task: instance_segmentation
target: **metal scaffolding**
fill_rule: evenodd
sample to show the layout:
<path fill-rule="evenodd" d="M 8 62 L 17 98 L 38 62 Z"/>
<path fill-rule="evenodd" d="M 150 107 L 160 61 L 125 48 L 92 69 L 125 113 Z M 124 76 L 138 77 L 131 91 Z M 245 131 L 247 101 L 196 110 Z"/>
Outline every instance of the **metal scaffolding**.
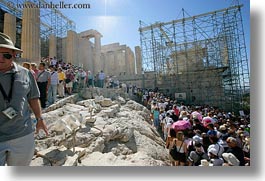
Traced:
<path fill-rule="evenodd" d="M 49 37 L 52 33 L 53 34 L 57 37 L 57 58 L 60 59 L 62 58 L 62 43 L 61 39 L 67 36 L 67 31 L 70 30 L 75 30 L 75 23 L 67 17 L 61 13 L 58 9 L 54 8 L 50 8 L 40 8 L 40 21 L 41 21 L 40 25 L 41 47 L 41 56 L 44 57 L 48 57 L 49 53 Z M 17 33 L 18 36 L 17 41 L 19 43 L 20 41 L 21 35 L 21 31 L 22 11 L 23 13 L 22 5 L 26 2 L 31 2 L 37 5 L 42 5 L 42 6 L 49 5 L 51 3 L 44 1 L 46 0 L 0 0 L 0 7 L 1 11 L 9 13 L 17 17 L 17 21 L 21 23 L 16 26 L 18 26 Z M 17 43 L 18 47 L 20 47 L 20 44 L 18 44 Z"/>
<path fill-rule="evenodd" d="M 216 106 L 223 109 L 237 111 L 243 108 L 243 97 L 250 92 L 249 62 L 247 56 L 241 9 L 244 5 L 238 5 L 227 8 L 194 16 L 190 16 L 183 8 L 182 11 L 183 18 L 164 23 L 162 22 L 155 23 L 151 25 L 147 25 L 140 21 L 140 29 L 139 27 L 143 61 L 142 66 L 145 73 L 153 72 L 155 79 L 155 87 L 170 90 L 171 93 L 184 93 L 186 96 L 186 103 L 204 105 L 204 104 Z"/>

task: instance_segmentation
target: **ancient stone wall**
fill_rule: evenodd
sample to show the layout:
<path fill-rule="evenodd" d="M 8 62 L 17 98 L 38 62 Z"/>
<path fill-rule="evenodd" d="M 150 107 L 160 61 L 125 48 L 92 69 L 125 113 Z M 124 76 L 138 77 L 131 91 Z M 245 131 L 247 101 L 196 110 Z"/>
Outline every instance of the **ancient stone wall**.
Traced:
<path fill-rule="evenodd" d="M 206 104 L 214 106 L 218 106 L 223 105 L 222 98 L 226 97 L 225 96 L 222 77 L 220 76 L 221 70 L 215 69 L 217 70 L 207 70 L 183 74 L 160 76 L 162 75 L 156 75 L 152 72 L 146 73 L 141 75 L 121 76 L 118 77 L 119 80 L 127 84 L 135 85 L 140 88 L 155 89 L 155 82 L 160 91 L 165 93 L 170 94 L 174 97 L 176 93 L 185 93 L 187 98 L 183 101 L 189 104 L 198 104 L 196 105 Z"/>

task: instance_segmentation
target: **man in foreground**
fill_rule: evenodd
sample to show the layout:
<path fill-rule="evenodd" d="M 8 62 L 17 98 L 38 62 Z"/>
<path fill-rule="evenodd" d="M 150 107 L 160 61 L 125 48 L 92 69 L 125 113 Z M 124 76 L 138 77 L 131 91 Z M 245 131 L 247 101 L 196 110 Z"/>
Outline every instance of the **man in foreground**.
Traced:
<path fill-rule="evenodd" d="M 0 32 L 0 165 L 2 166 L 6 165 L 11 166 L 25 166 L 29 165 L 34 154 L 35 145 L 34 142 L 34 130 L 30 116 L 30 107 L 37 119 L 36 132 L 38 133 L 40 129 L 43 129 L 48 136 L 48 130 L 41 116 L 41 109 L 39 101 L 39 91 L 35 79 L 31 72 L 21 66 L 16 64 L 14 61 L 16 54 L 23 51 L 13 46 L 11 39 L 6 35 Z"/>

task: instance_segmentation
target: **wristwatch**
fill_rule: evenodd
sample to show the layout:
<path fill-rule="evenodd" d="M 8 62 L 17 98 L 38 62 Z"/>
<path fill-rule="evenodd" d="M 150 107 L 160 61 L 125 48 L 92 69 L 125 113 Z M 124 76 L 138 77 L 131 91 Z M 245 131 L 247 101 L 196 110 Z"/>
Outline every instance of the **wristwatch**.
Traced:
<path fill-rule="evenodd" d="M 38 121 L 42 121 L 44 119 L 41 117 L 35 119 Z"/>

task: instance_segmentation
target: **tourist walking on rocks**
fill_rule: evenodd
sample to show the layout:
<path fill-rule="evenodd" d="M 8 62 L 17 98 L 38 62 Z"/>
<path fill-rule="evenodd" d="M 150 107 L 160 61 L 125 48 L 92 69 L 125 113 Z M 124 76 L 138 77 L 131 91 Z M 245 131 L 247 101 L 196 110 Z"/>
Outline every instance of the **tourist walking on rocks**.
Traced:
<path fill-rule="evenodd" d="M 50 58 L 50 65 L 52 65 L 52 66 L 56 67 L 57 63 L 57 61 L 56 57 L 52 57 L 54 58 Z"/>
<path fill-rule="evenodd" d="M 227 153 L 232 153 L 240 162 L 239 166 L 240 165 L 241 166 L 245 166 L 245 162 L 243 148 L 242 150 L 239 146 L 238 148 L 238 143 L 236 138 L 230 137 L 226 139 L 226 141 L 229 147 L 226 152 Z"/>
<path fill-rule="evenodd" d="M 28 166 L 30 163 L 34 154 L 35 147 L 34 142 L 34 129 L 32 124 L 30 110 L 32 110 L 38 121 L 36 127 L 37 132 L 42 129 L 48 134 L 47 128 L 41 116 L 41 110 L 39 102 L 39 91 L 35 80 L 32 74 L 26 69 L 14 62 L 17 53 L 23 52 L 14 46 L 11 40 L 7 35 L 0 33 L 0 166 L 8 165 L 9 166 Z"/>
<path fill-rule="evenodd" d="M 59 67 L 58 70 L 58 81 L 59 79 L 58 90 L 59 98 L 61 98 L 65 97 L 65 91 L 64 86 L 66 77 L 64 72 L 63 72 L 61 67 Z"/>
<path fill-rule="evenodd" d="M 23 67 L 29 70 L 31 70 L 31 66 L 29 62 L 23 62 L 22 65 Z"/>
<path fill-rule="evenodd" d="M 90 70 L 89 72 L 88 70 L 88 77 L 87 75 L 88 83 L 88 87 L 94 87 L 94 79 L 93 81 L 94 77 L 93 75 Z"/>
<path fill-rule="evenodd" d="M 106 77 L 104 72 L 103 71 L 102 69 L 98 76 L 99 83 L 99 87 L 102 88 L 104 87 L 104 82 Z"/>
<path fill-rule="evenodd" d="M 170 151 L 174 145 L 174 141 L 176 138 L 176 133 L 174 129 L 172 128 L 170 128 L 168 136 L 166 140 L 166 143 L 165 147 Z M 169 152 L 169 158 L 171 162 L 171 163 L 172 166 L 176 166 L 176 160 L 174 160 L 172 156 L 171 156 Z"/>
<path fill-rule="evenodd" d="M 67 92 L 70 96 L 72 93 L 73 87 L 73 83 L 75 79 L 75 76 L 73 71 L 71 67 L 70 70 L 69 68 L 66 72 L 66 80 L 65 80 Z"/>
<path fill-rule="evenodd" d="M 78 74 L 79 89 L 81 89 L 85 87 L 86 87 L 86 80 L 87 76 L 86 72 L 82 69 L 80 69 L 78 73 L 79 75 Z"/>
<path fill-rule="evenodd" d="M 76 79 L 78 82 L 78 89 L 82 89 L 84 86 L 85 74 L 84 76 L 83 71 L 80 67 L 76 75 Z"/>
<path fill-rule="evenodd" d="M 218 140 L 217 136 L 209 136 L 209 139 L 211 143 L 210 147 L 209 145 L 207 152 L 208 150 L 208 155 L 209 153 L 209 149 L 210 151 L 213 147 L 216 151 L 217 149 L 217 155 L 215 156 L 221 157 L 223 152 L 224 152 L 224 150 L 223 146 L 218 143 L 219 138 Z"/>
<path fill-rule="evenodd" d="M 37 67 L 37 64 L 35 63 L 31 63 L 31 69 L 33 70 L 34 74 L 33 73 L 35 80 L 37 77 L 39 69 L 38 71 Z"/>
<path fill-rule="evenodd" d="M 161 123 L 163 135 L 164 136 L 164 140 L 166 140 L 168 136 L 169 131 L 173 123 L 173 119 L 171 117 L 170 119 L 170 114 L 168 113 L 166 113 L 166 117 L 163 119 L 162 119 Z"/>
<path fill-rule="evenodd" d="M 210 160 L 210 162 L 212 165 L 213 166 L 222 166 L 224 162 L 220 155 L 219 154 L 219 150 L 215 149 L 217 148 L 211 147 L 208 151 L 208 156 Z"/>
<path fill-rule="evenodd" d="M 22 66 L 27 69 L 32 73 L 34 77 L 36 76 L 35 73 L 31 68 L 31 64 L 28 62 L 23 62 Z"/>
<path fill-rule="evenodd" d="M 86 88 L 87 86 L 87 73 L 84 69 L 82 72 L 82 82 L 81 83 L 83 88 Z"/>
<path fill-rule="evenodd" d="M 51 80 L 50 87 L 49 85 L 48 92 L 48 104 L 51 105 L 55 103 L 57 99 L 57 86 L 59 82 L 58 78 L 58 74 L 53 65 L 50 65 L 49 68 L 50 68 Z"/>
<path fill-rule="evenodd" d="M 176 161 L 176 166 L 180 165 L 181 166 L 185 166 L 186 162 L 187 154 L 187 143 L 186 145 L 184 138 L 185 140 L 184 133 L 182 131 L 178 131 L 177 134 L 176 139 L 174 141 L 175 146 L 176 144 L 176 149 L 177 149 L 179 153 L 179 157 Z"/>
<path fill-rule="evenodd" d="M 94 77 L 94 83 L 95 87 L 99 87 L 99 73 L 101 72 L 98 72 Z"/>
<path fill-rule="evenodd" d="M 235 157 L 236 156 L 231 153 L 223 153 L 222 156 L 224 159 L 225 163 L 223 163 L 223 166 L 238 166 L 240 165 L 240 161 Z"/>
<path fill-rule="evenodd" d="M 37 82 L 40 93 L 40 98 L 41 106 L 43 109 L 46 108 L 47 93 L 49 85 L 50 85 L 50 74 L 49 72 L 45 70 L 45 65 L 47 65 L 43 62 L 42 61 L 39 65 L 39 71 L 37 77 Z"/>
<path fill-rule="evenodd" d="M 206 154 L 203 148 L 201 143 L 197 141 L 196 140 L 194 144 L 195 150 L 190 152 L 188 159 L 190 167 L 191 166 L 199 166 L 201 164 L 201 160 L 205 159 L 207 160 L 209 159 L 207 153 Z"/>
<path fill-rule="evenodd" d="M 207 134 L 209 137 L 213 136 L 217 136 L 217 132 L 214 128 L 214 125 L 212 124 L 208 124 L 207 127 L 208 129 Z"/>
<path fill-rule="evenodd" d="M 159 109 L 157 106 L 153 111 L 153 122 L 156 129 L 158 130 L 160 125 L 159 117 L 160 111 L 159 113 Z"/>

